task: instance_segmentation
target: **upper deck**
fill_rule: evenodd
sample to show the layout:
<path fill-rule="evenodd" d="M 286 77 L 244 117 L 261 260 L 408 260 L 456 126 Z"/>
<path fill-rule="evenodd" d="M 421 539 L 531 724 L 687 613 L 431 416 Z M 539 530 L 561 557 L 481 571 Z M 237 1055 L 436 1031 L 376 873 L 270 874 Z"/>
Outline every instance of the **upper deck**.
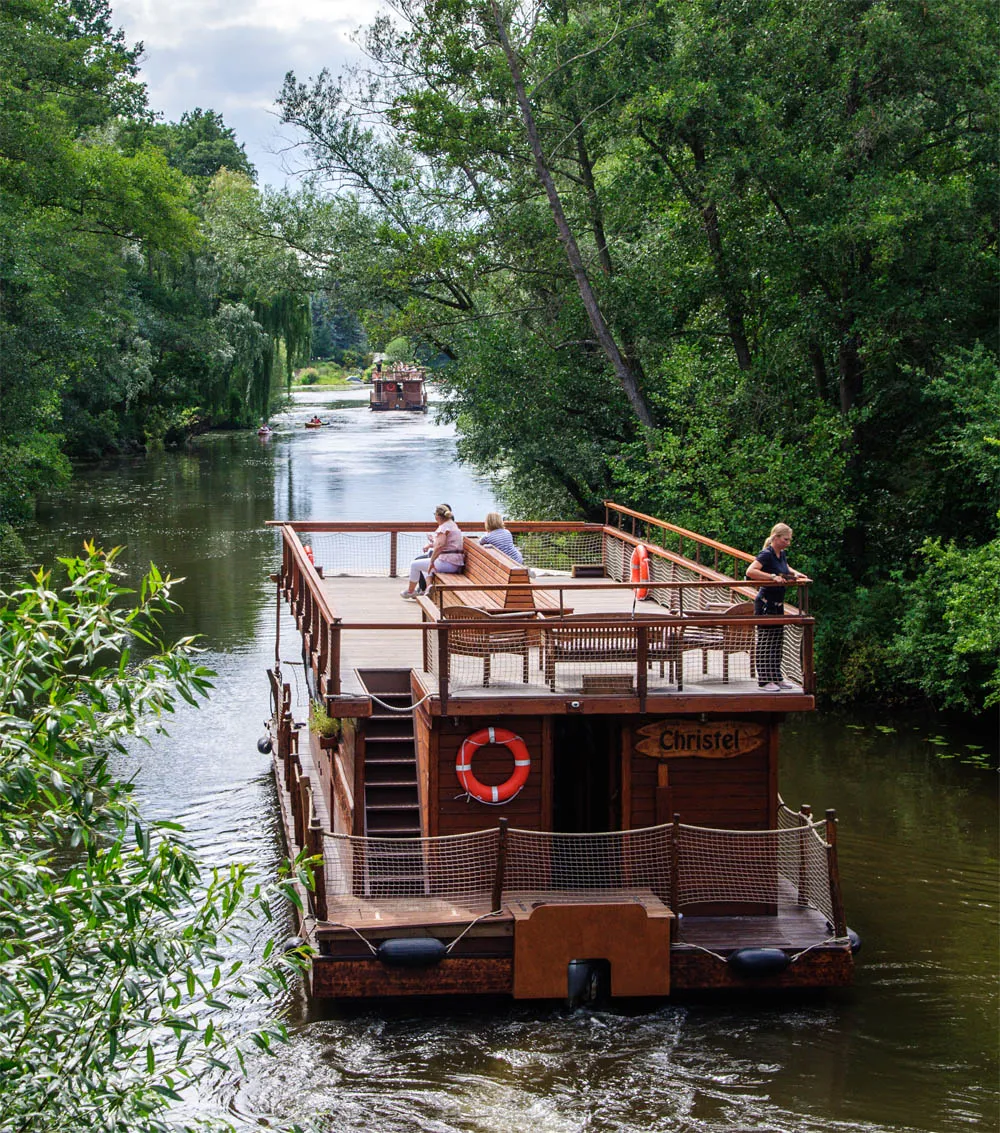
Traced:
<path fill-rule="evenodd" d="M 279 524 L 283 538 L 282 570 L 275 580 L 296 618 L 317 693 L 326 699 L 333 716 L 366 716 L 371 704 L 361 673 L 373 669 L 409 669 L 414 690 L 433 714 L 671 713 L 804 711 L 814 709 L 813 620 L 808 614 L 808 580 L 790 589 L 784 618 L 755 618 L 748 604 L 757 589 L 742 578 L 752 555 L 608 502 L 605 523 L 509 523 L 532 575 L 529 582 L 464 585 L 455 603 L 470 607 L 518 607 L 501 618 L 453 621 L 446 601 L 457 592 L 440 590 L 418 604 L 400 599 L 400 578 L 426 543 L 431 530 L 427 523 L 304 521 Z M 764 641 L 780 650 L 780 668 L 792 688 L 775 693 L 759 688 L 756 665 Z M 648 600 L 639 602 L 629 577 L 632 553 L 641 542 L 649 554 Z M 458 520 L 465 535 L 475 537 L 483 525 Z"/>

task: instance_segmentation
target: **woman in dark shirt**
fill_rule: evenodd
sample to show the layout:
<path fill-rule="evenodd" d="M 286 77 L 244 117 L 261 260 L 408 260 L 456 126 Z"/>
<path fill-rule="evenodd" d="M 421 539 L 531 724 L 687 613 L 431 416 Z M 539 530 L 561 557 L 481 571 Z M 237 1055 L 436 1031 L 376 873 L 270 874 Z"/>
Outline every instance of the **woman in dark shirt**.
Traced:
<path fill-rule="evenodd" d="M 783 585 L 761 587 L 755 599 L 754 608 L 755 616 L 780 616 L 784 614 L 785 582 L 806 577 L 788 566 L 786 552 L 792 541 L 792 530 L 787 524 L 778 523 L 773 528 L 762 550 L 746 569 L 747 580 L 762 582 L 779 582 Z M 795 687 L 782 676 L 783 626 L 757 628 L 756 664 L 759 686 L 767 691 L 777 691 Z"/>

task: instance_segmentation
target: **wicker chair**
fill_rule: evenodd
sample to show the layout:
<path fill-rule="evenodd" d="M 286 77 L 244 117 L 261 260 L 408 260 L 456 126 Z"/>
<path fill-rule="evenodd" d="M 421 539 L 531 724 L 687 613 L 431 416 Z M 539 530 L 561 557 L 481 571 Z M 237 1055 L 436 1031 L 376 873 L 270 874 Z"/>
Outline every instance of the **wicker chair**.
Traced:
<path fill-rule="evenodd" d="M 448 634 L 448 650 L 449 658 L 456 655 L 482 658 L 483 664 L 483 687 L 489 687 L 491 676 L 491 657 L 496 654 L 512 654 L 520 657 L 522 661 L 522 683 L 527 684 L 529 679 L 529 655 L 530 651 L 529 632 L 526 628 L 515 629 L 503 628 L 506 621 L 524 622 L 534 617 L 533 612 L 495 613 L 479 608 L 462 605 L 446 606 L 442 611 L 442 621 L 447 623 L 462 622 L 489 622 L 489 626 L 480 625 L 450 630 Z"/>
<path fill-rule="evenodd" d="M 722 652 L 722 679 L 724 684 L 729 682 L 729 658 L 732 654 L 745 653 L 749 654 L 751 679 L 756 675 L 754 653 L 755 629 L 752 623 L 745 626 L 711 624 L 721 619 L 736 617 L 752 617 L 755 604 L 751 601 L 744 601 L 717 612 L 686 615 L 691 624 L 685 624 L 679 648 L 680 654 L 694 650 L 700 650 L 702 654 L 702 673 L 706 674 L 708 670 L 707 656 L 709 651 Z"/>
<path fill-rule="evenodd" d="M 651 616 L 630 617 L 621 613 L 586 614 L 582 613 L 545 621 L 542 631 L 542 646 L 545 680 L 551 690 L 555 692 L 557 663 L 605 663 L 609 666 L 616 663 L 635 664 L 638 650 L 638 625 L 644 625 L 647 630 L 647 667 L 659 662 L 661 675 L 668 664 L 672 678 L 679 655 L 677 648 L 678 631 L 661 619 Z M 579 622 L 596 623 L 587 625 Z"/>

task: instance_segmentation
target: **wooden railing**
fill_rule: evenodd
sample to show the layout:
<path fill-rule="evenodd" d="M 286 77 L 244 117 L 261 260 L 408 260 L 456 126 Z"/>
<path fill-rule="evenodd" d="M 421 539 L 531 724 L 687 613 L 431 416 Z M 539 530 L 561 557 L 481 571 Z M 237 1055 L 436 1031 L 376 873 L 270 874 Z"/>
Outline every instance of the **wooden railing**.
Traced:
<path fill-rule="evenodd" d="M 742 576 L 746 566 L 755 559 L 753 555 L 678 526 L 606 500 L 605 505 L 605 526 L 630 534 L 636 542 L 653 543 L 668 551 L 673 550 L 678 556 L 734 578 Z"/>
<path fill-rule="evenodd" d="M 324 589 L 323 581 L 305 550 L 300 532 L 386 532 L 390 537 L 388 573 L 396 573 L 399 533 L 428 533 L 429 524 L 417 522 L 379 523 L 301 521 L 275 524 L 282 533 L 282 568 L 276 579 L 279 593 L 288 603 L 302 638 L 303 653 L 314 680 L 316 695 L 326 699 L 341 696 L 341 661 L 343 632 L 364 629 L 430 633 L 432 628 L 417 629 L 411 624 L 345 624 Z M 659 605 L 663 617 L 700 612 L 705 629 L 732 624 L 721 616 L 712 620 L 694 595 L 698 590 L 727 590 L 732 597 L 749 598 L 757 588 L 736 575 L 736 567 L 752 561 L 754 557 L 660 521 L 610 505 L 617 515 L 652 523 L 698 545 L 712 553 L 712 563 L 726 565 L 722 556 L 732 555 L 733 574 L 726 574 L 718 568 L 647 542 L 652 557 L 690 572 L 693 579 L 676 578 L 639 583 L 587 582 L 588 590 L 647 588 L 654 592 L 670 591 L 678 601 Z M 813 661 L 813 620 L 808 615 L 808 579 L 787 588 L 797 592 L 796 606 L 789 604 L 785 618 L 743 619 L 740 624 L 768 627 L 799 625 L 803 636 L 801 685 L 806 694 L 815 692 Z M 646 530 L 635 536 L 615 526 L 573 523 L 510 523 L 511 531 L 530 533 L 595 532 L 623 544 L 622 561 L 614 564 L 614 573 L 626 572 L 628 547 L 649 539 Z M 551 577 L 524 587 L 509 585 L 498 589 L 531 589 L 559 595 L 558 608 L 572 606 L 573 584 Z M 645 665 L 640 662 L 649 631 L 638 632 L 634 695 L 644 698 Z M 454 626 L 438 623 L 433 627 L 446 660 L 448 635 L 473 629 L 473 622 Z M 455 690 L 444 686 L 441 699 L 456 695 Z M 466 524 L 466 529 L 477 530 L 477 524 Z M 537 632 L 539 624 L 536 620 L 531 626 Z"/>
<path fill-rule="evenodd" d="M 302 638 L 303 653 L 315 678 L 317 691 L 320 696 L 337 695 L 340 690 L 340 635 L 337 628 L 340 620 L 331 607 L 322 585 L 322 581 L 292 525 L 285 523 L 282 527 L 282 567 L 277 584 L 288 603 Z"/>

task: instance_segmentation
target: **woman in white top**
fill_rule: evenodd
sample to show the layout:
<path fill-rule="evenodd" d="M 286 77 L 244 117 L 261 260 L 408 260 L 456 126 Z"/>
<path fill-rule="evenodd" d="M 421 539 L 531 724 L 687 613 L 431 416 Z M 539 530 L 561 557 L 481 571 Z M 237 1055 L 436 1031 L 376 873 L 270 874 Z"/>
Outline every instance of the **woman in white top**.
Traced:
<path fill-rule="evenodd" d="M 434 514 L 437 525 L 432 542 L 424 548 L 424 555 L 415 559 L 410 566 L 408 588 L 401 591 L 401 596 L 408 600 L 415 600 L 419 583 L 423 574 L 430 576 L 435 573 L 459 573 L 464 569 L 463 536 L 454 519 L 453 514 L 447 503 L 437 506 Z"/>

